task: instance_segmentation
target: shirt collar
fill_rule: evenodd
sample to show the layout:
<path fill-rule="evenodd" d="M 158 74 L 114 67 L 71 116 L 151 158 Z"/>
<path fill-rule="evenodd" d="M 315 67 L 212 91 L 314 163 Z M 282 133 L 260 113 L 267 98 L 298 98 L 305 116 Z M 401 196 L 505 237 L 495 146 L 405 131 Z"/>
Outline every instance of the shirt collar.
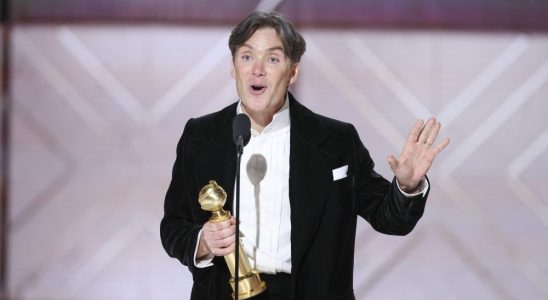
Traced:
<path fill-rule="evenodd" d="M 283 106 L 274 115 L 272 121 L 268 125 L 264 127 L 262 132 L 255 131 L 252 127 L 251 132 L 252 136 L 256 136 L 267 133 L 274 132 L 287 127 L 290 126 L 289 102 L 288 93 L 286 95 Z M 241 101 L 239 99 L 237 107 L 237 114 L 243 113 Z"/>

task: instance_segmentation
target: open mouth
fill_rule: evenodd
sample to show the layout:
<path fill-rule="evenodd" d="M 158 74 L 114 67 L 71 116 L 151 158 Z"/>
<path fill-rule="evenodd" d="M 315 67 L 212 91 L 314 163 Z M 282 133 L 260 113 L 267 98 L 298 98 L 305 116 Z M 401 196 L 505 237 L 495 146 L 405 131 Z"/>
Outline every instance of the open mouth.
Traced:
<path fill-rule="evenodd" d="M 251 84 L 250 89 L 251 94 L 255 95 L 259 95 L 263 93 L 266 89 L 266 86 L 262 85 L 252 85 Z"/>

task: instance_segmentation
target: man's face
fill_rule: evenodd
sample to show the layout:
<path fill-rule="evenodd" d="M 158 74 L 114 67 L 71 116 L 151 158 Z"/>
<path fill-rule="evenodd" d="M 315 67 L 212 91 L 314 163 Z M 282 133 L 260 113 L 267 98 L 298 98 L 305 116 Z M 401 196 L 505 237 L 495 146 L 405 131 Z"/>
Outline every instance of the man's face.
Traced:
<path fill-rule="evenodd" d="M 284 55 L 284 51 L 283 44 L 274 28 L 264 28 L 258 30 L 241 46 L 236 51 L 233 59 L 232 68 L 232 76 L 236 81 L 236 85 L 237 91 L 246 111 L 251 114 L 273 114 L 282 106 L 288 86 L 296 80 L 299 68 L 299 63 L 292 63 L 290 59 Z"/>

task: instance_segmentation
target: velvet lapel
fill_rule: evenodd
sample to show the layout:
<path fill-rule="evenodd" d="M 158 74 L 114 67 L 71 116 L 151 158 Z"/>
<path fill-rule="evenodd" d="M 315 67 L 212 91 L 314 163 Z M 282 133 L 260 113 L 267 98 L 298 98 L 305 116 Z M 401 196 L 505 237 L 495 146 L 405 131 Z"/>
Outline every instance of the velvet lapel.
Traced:
<path fill-rule="evenodd" d="M 229 106 L 218 113 L 211 115 L 215 119 L 210 122 L 206 122 L 207 127 L 197 133 L 200 140 L 194 152 L 195 169 L 198 191 L 211 180 L 215 180 L 227 193 L 227 200 L 224 206 L 225 210 L 232 211 L 233 205 L 233 196 L 235 180 L 236 160 L 236 147 L 232 138 L 232 121 L 236 113 L 236 103 Z"/>
<path fill-rule="evenodd" d="M 331 161 L 329 155 L 321 150 L 320 145 L 329 136 L 324 126 L 312 112 L 297 102 L 290 93 L 290 113 L 291 121 L 289 194 L 291 209 L 292 275 L 298 274 L 301 263 L 316 233 L 323 212 L 327 190 L 332 180 Z"/>

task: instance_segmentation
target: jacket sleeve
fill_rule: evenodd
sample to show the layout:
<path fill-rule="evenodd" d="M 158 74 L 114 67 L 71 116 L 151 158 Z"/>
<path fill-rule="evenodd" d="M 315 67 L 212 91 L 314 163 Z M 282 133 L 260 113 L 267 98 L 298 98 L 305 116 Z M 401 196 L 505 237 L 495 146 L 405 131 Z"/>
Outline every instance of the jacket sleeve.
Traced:
<path fill-rule="evenodd" d="M 193 165 L 190 141 L 192 118 L 187 123 L 177 147 L 177 156 L 173 168 L 171 181 L 165 197 L 164 210 L 164 216 L 160 225 L 160 232 L 162 244 L 169 256 L 176 258 L 193 272 L 195 267 L 193 262 L 198 234 L 203 226 L 195 223 L 196 218 L 193 212 L 193 207 L 198 206 L 195 180 L 193 176 Z"/>
<path fill-rule="evenodd" d="M 395 176 L 391 183 L 374 171 L 374 163 L 367 150 L 362 143 L 355 129 L 352 127 L 353 133 L 354 157 L 354 163 L 355 169 L 353 173 L 354 187 L 354 200 L 358 214 L 370 223 L 375 230 L 382 233 L 394 235 L 405 235 L 412 231 L 416 224 L 423 214 L 428 192 L 424 195 L 420 195 L 409 197 L 403 195 L 397 185 Z"/>

